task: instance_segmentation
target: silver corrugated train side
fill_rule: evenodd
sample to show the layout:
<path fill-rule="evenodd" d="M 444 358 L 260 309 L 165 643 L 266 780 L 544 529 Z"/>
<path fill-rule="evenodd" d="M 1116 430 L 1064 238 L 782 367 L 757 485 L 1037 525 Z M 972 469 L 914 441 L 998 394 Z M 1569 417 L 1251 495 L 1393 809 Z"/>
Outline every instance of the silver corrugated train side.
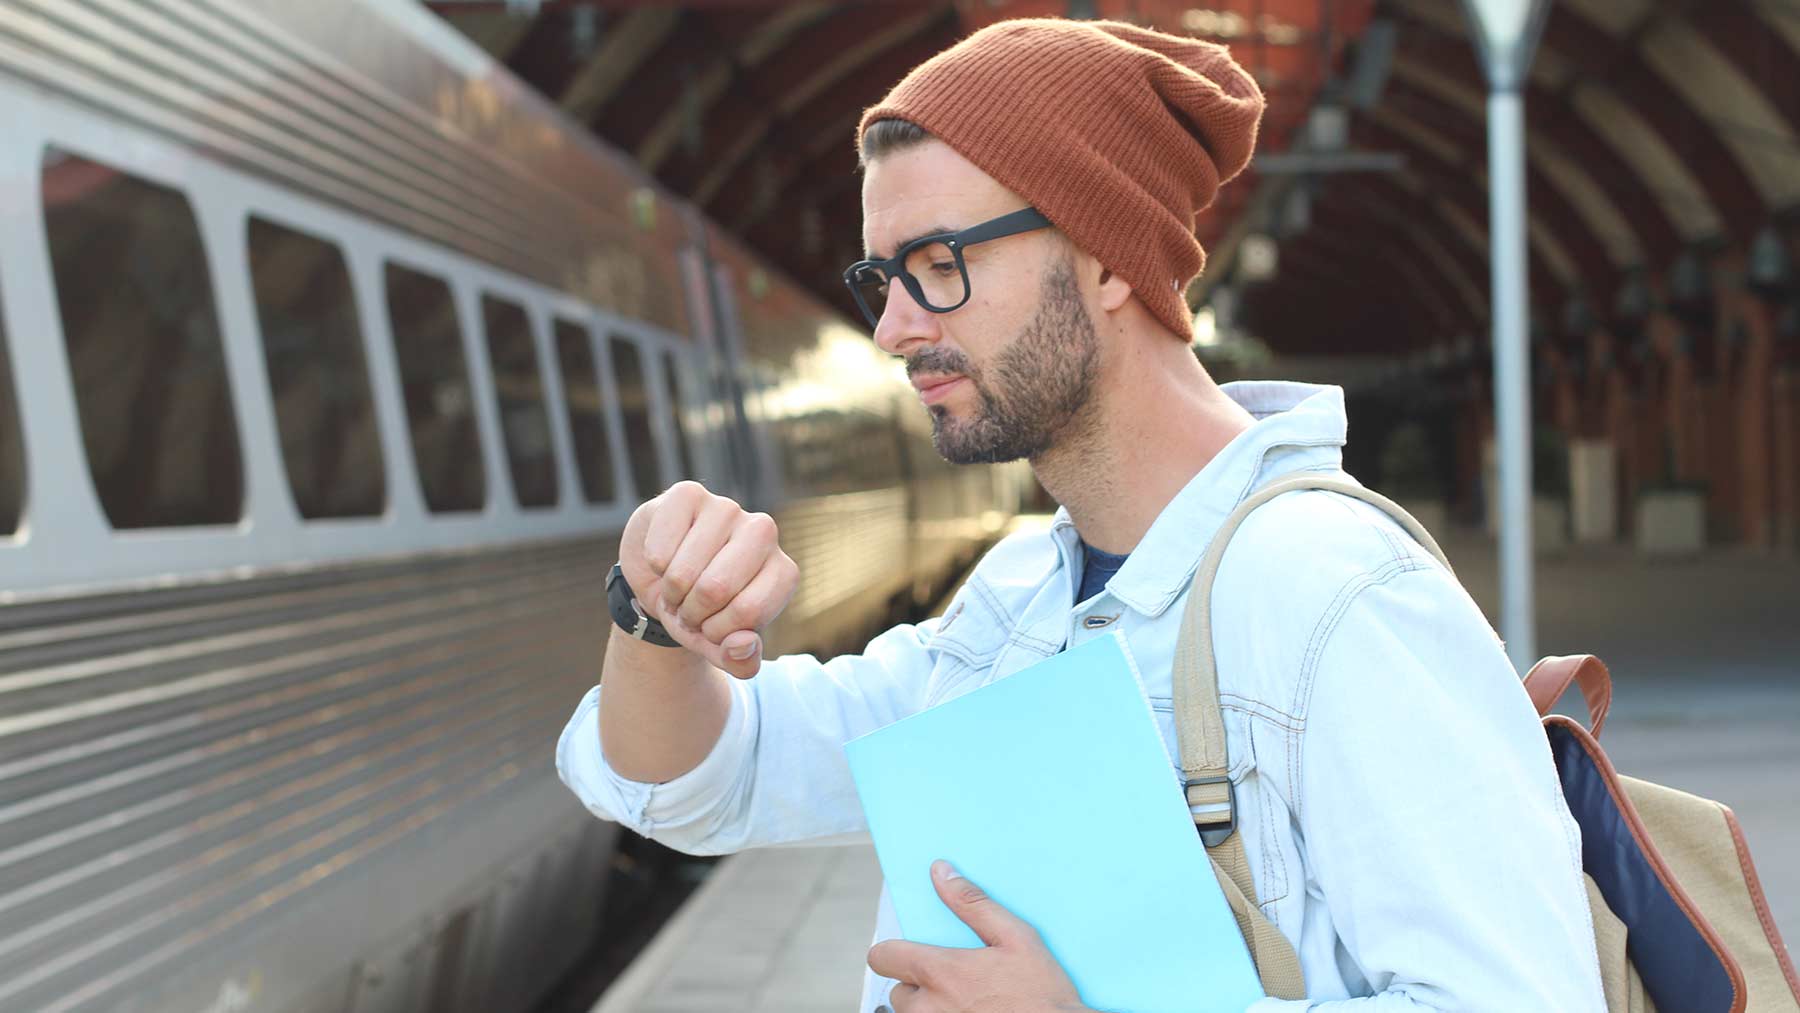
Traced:
<path fill-rule="evenodd" d="M 671 482 L 692 477 L 775 515 L 804 586 L 770 637 L 772 651 L 842 649 L 928 599 L 987 543 L 1020 500 L 1022 469 L 951 469 L 932 454 L 925 421 L 898 369 L 857 330 L 594 140 L 417 5 L 383 0 L 0 0 L 0 315 L 0 452 L 0 568 L 0 1011 L 492 1011 L 526 1009 L 590 945 L 619 828 L 585 814 L 555 779 L 549 754 L 565 716 L 597 675 L 606 628 L 601 582 L 632 509 Z M 171 409 L 153 420 L 107 385 L 139 390 L 159 362 L 71 363 L 68 311 L 109 283 L 76 270 L 106 236 L 50 236 L 49 212 L 114 179 L 136 180 L 188 216 L 203 260 L 191 270 L 214 318 L 223 402 L 215 415 Z M 306 517 L 283 464 L 286 401 L 274 394 L 246 242 L 253 219 L 312 238 L 340 257 L 368 390 L 368 465 L 380 508 Z M 451 294 L 467 368 L 466 411 L 484 494 L 470 509 L 433 511 L 415 458 L 407 376 L 383 296 L 393 265 L 441 279 Z M 128 438 L 152 423 L 173 479 L 211 474 L 181 457 L 224 445 L 237 455 L 225 522 L 122 523 L 94 469 L 97 417 Z M 478 324 L 489 296 L 526 312 L 540 383 L 528 390 L 497 376 Z M 513 483 L 519 406 L 535 396 L 552 502 L 528 508 Z M 559 359 L 557 324 L 573 325 L 583 356 Z M 624 384 L 613 350 L 630 348 L 644 374 Z M 602 419 L 605 438 L 580 442 L 574 417 Z M 594 377 L 563 376 L 568 361 L 592 362 Z"/>

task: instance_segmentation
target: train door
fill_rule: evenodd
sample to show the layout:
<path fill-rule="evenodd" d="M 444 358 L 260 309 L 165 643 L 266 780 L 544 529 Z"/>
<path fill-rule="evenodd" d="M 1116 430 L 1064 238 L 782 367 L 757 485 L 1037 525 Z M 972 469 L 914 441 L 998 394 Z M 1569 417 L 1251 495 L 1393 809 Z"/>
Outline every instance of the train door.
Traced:
<path fill-rule="evenodd" d="M 721 347 L 724 351 L 722 368 L 723 382 L 730 392 L 731 422 L 731 456 L 737 467 L 746 496 L 756 509 L 769 509 L 775 500 L 775 491 L 770 486 L 763 464 L 770 457 L 759 444 L 757 428 L 753 424 L 747 405 L 746 379 L 750 374 L 741 322 L 729 271 L 724 265 L 713 265 L 708 275 L 713 302 L 720 323 Z"/>
<path fill-rule="evenodd" d="M 720 269 L 710 269 L 701 248 L 691 245 L 681 252 L 682 276 L 696 336 L 696 370 L 704 379 L 706 404 L 722 408 L 721 413 L 707 412 L 718 424 L 708 427 L 709 443 L 724 465 L 718 473 L 727 486 L 726 493 L 742 503 L 763 505 L 768 500 L 758 481 L 760 473 L 750 431 L 738 365 L 742 360 L 742 343 L 727 285 L 721 284 Z"/>

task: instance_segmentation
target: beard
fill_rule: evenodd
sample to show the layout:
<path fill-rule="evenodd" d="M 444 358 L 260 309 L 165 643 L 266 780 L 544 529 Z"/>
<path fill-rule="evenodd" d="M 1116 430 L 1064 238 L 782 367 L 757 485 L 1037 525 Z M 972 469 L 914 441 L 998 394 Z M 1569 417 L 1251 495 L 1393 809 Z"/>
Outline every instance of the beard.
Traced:
<path fill-rule="evenodd" d="M 953 373 L 968 377 L 979 401 L 971 418 L 958 419 L 942 404 L 929 406 L 933 427 L 933 444 L 939 455 L 952 464 L 1000 463 L 1023 459 L 1034 460 L 1055 445 L 1059 438 L 1079 429 L 1091 396 L 1099 355 L 1099 339 L 1081 298 L 1072 261 L 1066 258 L 1044 274 L 1037 313 L 987 367 L 978 368 L 959 352 L 933 346 L 907 362 L 908 372 Z"/>

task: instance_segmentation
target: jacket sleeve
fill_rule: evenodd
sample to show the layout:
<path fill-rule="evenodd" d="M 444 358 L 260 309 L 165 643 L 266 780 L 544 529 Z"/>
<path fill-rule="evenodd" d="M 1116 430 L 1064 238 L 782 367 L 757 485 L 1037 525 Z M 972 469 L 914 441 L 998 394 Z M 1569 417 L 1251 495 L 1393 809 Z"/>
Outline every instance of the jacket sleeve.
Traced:
<path fill-rule="evenodd" d="M 845 742 L 920 710 L 933 658 L 926 646 L 938 620 L 922 623 L 896 626 L 872 640 L 863 654 L 839 656 L 823 664 L 811 655 L 789 655 L 767 661 L 753 680 L 731 680 L 730 712 L 717 744 L 698 767 L 668 782 L 650 784 L 623 778 L 606 764 L 598 728 L 604 688 L 598 685 L 585 694 L 563 731 L 556 749 L 557 774 L 591 812 L 689 854 L 724 854 L 754 847 L 788 844 L 829 844 L 868 840 L 866 823 L 842 749 Z"/>
<path fill-rule="evenodd" d="M 1318 662 L 1300 684 L 1307 730 L 1291 800 L 1303 835 L 1309 877 L 1320 891 L 1340 939 L 1339 964 L 1353 965 L 1373 995 L 1328 1001 L 1259 1000 L 1247 1013 L 1452 1010 L 1605 1012 L 1581 863 L 1580 833 L 1562 797 L 1542 727 L 1498 639 L 1461 588 L 1438 566 L 1415 560 L 1373 573 L 1320 623 Z M 1445 594 L 1462 599 L 1447 608 Z"/>

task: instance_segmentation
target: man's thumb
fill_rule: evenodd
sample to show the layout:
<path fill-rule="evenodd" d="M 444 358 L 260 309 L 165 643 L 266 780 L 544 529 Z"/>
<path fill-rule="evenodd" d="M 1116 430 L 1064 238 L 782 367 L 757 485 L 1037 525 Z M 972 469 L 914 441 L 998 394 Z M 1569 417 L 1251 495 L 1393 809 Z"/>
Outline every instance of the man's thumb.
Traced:
<path fill-rule="evenodd" d="M 939 895 L 946 905 L 989 946 L 999 945 L 1009 926 L 1014 920 L 1011 914 L 996 904 L 973 882 L 961 876 L 949 862 L 940 859 L 933 862 L 931 869 L 933 881 Z"/>

